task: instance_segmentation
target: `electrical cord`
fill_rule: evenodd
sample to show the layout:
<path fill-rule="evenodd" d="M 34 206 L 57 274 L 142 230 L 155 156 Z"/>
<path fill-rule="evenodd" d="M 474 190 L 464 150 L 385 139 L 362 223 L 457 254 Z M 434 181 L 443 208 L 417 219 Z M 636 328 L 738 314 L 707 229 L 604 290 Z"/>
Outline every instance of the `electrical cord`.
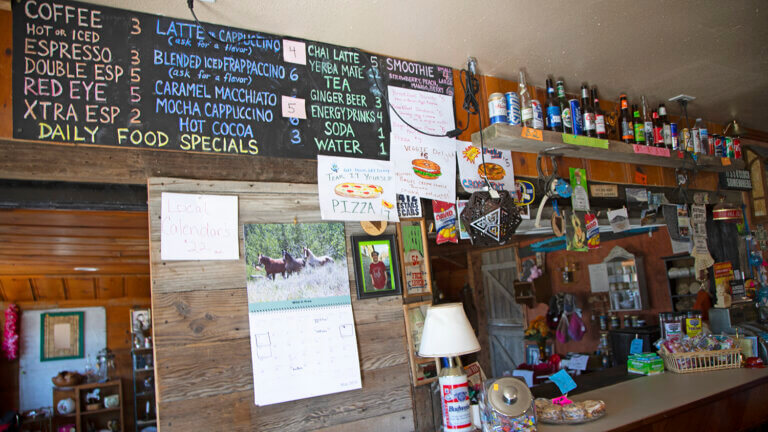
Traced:
<path fill-rule="evenodd" d="M 236 41 L 224 41 L 215 36 L 212 32 L 209 32 L 205 26 L 199 20 L 194 10 L 194 0 L 187 0 L 187 6 L 191 13 L 197 26 L 201 28 L 206 36 L 212 40 L 219 43 L 224 44 L 238 45 L 248 41 L 262 39 L 258 36 L 244 37 Z"/>

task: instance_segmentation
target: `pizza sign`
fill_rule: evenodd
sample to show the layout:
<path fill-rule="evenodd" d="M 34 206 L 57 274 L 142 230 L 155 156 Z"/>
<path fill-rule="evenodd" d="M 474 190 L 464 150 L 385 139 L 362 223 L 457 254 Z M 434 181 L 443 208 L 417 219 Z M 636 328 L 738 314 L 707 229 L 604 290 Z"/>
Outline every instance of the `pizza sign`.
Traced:
<path fill-rule="evenodd" d="M 398 221 L 395 197 L 393 174 L 388 161 L 318 156 L 318 193 L 322 220 L 353 221 Z"/>

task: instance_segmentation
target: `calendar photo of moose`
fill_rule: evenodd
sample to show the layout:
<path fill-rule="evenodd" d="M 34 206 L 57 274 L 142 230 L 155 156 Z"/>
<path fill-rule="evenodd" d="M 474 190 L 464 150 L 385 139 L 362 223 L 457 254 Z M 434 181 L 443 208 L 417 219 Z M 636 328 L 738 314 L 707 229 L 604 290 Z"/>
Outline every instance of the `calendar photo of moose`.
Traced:
<path fill-rule="evenodd" d="M 349 276 L 347 268 L 344 223 L 317 223 L 315 224 L 244 224 L 244 238 L 247 272 L 248 303 L 258 303 L 340 296 L 349 296 Z"/>

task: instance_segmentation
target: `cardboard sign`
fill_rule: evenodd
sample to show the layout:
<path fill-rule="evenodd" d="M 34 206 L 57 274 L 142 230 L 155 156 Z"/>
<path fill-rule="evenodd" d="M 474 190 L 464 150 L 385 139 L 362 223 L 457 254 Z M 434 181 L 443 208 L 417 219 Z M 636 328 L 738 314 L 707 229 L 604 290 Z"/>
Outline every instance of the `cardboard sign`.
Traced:
<path fill-rule="evenodd" d="M 321 216 L 322 220 L 357 221 L 399 221 L 398 214 L 395 208 L 395 195 L 394 179 L 390 162 L 365 159 L 344 158 L 318 155 L 317 160 L 318 188 Z"/>
<path fill-rule="evenodd" d="M 469 193 L 483 190 L 487 185 L 484 175 L 487 176 L 488 182 L 494 190 L 503 190 L 514 191 L 515 182 L 511 151 L 492 148 L 486 148 L 482 156 L 479 148 L 469 143 L 459 141 L 457 144 L 456 155 L 458 162 L 461 186 Z"/>
<path fill-rule="evenodd" d="M 611 184 L 593 184 L 590 188 L 592 197 L 614 198 L 618 197 L 618 186 Z"/>
<path fill-rule="evenodd" d="M 570 183 L 573 191 L 571 197 L 572 206 L 573 210 L 584 211 L 589 211 L 590 209 L 587 181 L 586 170 L 582 168 L 569 168 L 570 178 Z"/>
<path fill-rule="evenodd" d="M 421 201 L 419 197 L 409 195 L 397 194 L 397 206 L 398 216 L 401 218 L 418 218 L 422 217 L 422 210 Z"/>
<path fill-rule="evenodd" d="M 238 196 L 184 194 L 163 192 L 161 198 L 161 260 L 239 260 L 238 213 Z"/>
<path fill-rule="evenodd" d="M 719 183 L 721 188 L 748 191 L 752 190 L 752 184 L 749 171 L 745 170 L 733 170 L 719 173 Z"/>

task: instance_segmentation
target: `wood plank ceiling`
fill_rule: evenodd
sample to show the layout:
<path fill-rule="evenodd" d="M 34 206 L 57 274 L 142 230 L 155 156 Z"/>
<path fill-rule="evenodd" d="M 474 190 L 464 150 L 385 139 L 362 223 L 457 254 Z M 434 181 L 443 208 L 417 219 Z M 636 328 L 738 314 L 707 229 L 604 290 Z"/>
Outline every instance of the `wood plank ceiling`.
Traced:
<path fill-rule="evenodd" d="M 19 302 L 46 302 L 66 300 L 87 300 L 110 299 L 125 297 L 137 298 L 150 296 L 147 212 L 66 210 L 0 209 L 0 300 Z"/>

